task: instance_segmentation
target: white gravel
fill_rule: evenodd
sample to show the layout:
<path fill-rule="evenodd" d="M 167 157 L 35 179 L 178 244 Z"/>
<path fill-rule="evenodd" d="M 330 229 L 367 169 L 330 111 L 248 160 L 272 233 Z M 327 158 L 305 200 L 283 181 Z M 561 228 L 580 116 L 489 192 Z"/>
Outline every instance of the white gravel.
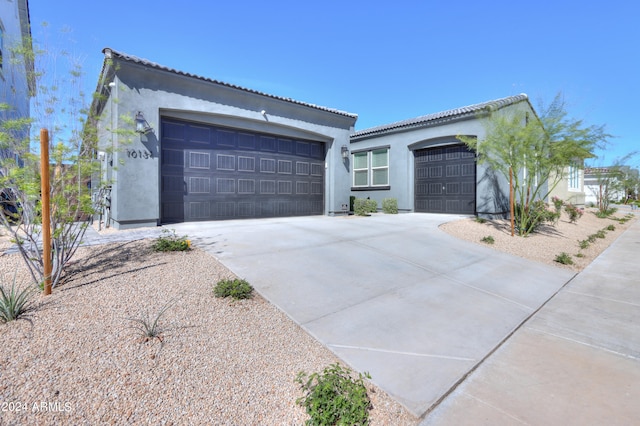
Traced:
<path fill-rule="evenodd" d="M 199 249 L 178 253 L 155 253 L 150 250 L 151 240 L 81 248 L 66 282 L 53 290 L 52 296 L 36 296 L 36 308 L 27 319 L 0 325 L 0 425 L 192 424 L 241 425 L 284 425 L 303 424 L 308 415 L 294 401 L 303 394 L 294 380 L 299 371 L 318 372 L 338 359 L 280 311 L 261 297 L 238 302 L 214 298 L 212 289 L 217 280 L 233 275 L 212 257 Z M 369 394 L 372 399 L 371 425 L 414 425 L 417 421 L 404 408 L 370 383 Z M 130 318 L 154 317 L 167 304 L 171 305 L 160 319 L 163 340 L 142 341 Z M 18 254 L 0 256 L 0 267 L 5 276 L 3 283 L 10 282 L 13 271 L 18 270 L 20 282 L 26 282 L 26 271 Z"/>

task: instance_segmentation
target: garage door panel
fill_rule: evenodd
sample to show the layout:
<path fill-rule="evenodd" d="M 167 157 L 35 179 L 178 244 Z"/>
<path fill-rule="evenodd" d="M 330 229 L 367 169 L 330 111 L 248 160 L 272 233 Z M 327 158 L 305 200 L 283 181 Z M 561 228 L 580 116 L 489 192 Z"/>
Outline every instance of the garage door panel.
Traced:
<path fill-rule="evenodd" d="M 453 146 L 419 150 L 414 152 L 415 203 L 414 208 L 418 212 L 465 214 L 471 214 L 475 213 L 476 169 L 474 152 L 470 151 L 463 145 L 451 145 Z"/>
<path fill-rule="evenodd" d="M 189 123 L 170 125 L 171 120 L 164 119 L 163 128 L 171 129 L 173 138 L 161 138 L 162 221 L 207 220 L 323 214 L 324 209 L 324 143 L 298 140 L 243 131 Z M 196 139 L 203 143 L 208 133 L 209 145 L 196 145 Z M 181 142 L 176 136 L 183 134 L 184 138 Z M 182 205 L 181 212 L 177 205 Z"/>

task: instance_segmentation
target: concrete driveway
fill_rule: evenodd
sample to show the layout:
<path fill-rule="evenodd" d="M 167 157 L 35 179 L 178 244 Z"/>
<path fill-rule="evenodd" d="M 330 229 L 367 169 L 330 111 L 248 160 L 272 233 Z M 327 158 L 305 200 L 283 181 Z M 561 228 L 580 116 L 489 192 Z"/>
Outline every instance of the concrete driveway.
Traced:
<path fill-rule="evenodd" d="M 239 276 L 248 280 L 257 290 L 354 369 L 370 372 L 373 381 L 419 418 L 442 399 L 506 338 L 574 276 L 572 272 L 501 253 L 482 246 L 458 240 L 440 231 L 437 225 L 461 217 L 410 213 L 398 215 L 377 214 L 370 217 L 312 217 L 188 223 L 165 226 L 187 236 L 198 246 L 208 251 Z"/>

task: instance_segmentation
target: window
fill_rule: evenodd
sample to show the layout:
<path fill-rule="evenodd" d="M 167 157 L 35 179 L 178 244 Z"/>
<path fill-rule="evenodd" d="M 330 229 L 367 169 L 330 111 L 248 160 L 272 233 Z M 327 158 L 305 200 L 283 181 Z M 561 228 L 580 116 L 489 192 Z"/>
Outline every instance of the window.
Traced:
<path fill-rule="evenodd" d="M 389 187 L 389 148 L 384 148 L 379 148 L 368 151 L 364 151 L 353 153 L 353 186 L 359 188 L 372 188 Z"/>
<path fill-rule="evenodd" d="M 580 191 L 579 169 L 577 165 L 576 164 L 572 164 L 568 169 L 568 189 L 571 190 L 576 191 Z"/>

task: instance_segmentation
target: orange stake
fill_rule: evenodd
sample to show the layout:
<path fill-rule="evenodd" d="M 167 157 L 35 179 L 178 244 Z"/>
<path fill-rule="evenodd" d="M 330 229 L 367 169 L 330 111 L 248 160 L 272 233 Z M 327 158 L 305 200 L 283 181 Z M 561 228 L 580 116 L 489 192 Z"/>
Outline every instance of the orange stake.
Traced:
<path fill-rule="evenodd" d="M 49 164 L 49 137 L 47 129 L 41 129 L 40 133 L 41 153 L 41 181 L 42 225 L 43 255 L 44 277 L 44 295 L 51 295 L 51 279 L 52 269 L 51 246 L 50 211 L 50 187 Z"/>

